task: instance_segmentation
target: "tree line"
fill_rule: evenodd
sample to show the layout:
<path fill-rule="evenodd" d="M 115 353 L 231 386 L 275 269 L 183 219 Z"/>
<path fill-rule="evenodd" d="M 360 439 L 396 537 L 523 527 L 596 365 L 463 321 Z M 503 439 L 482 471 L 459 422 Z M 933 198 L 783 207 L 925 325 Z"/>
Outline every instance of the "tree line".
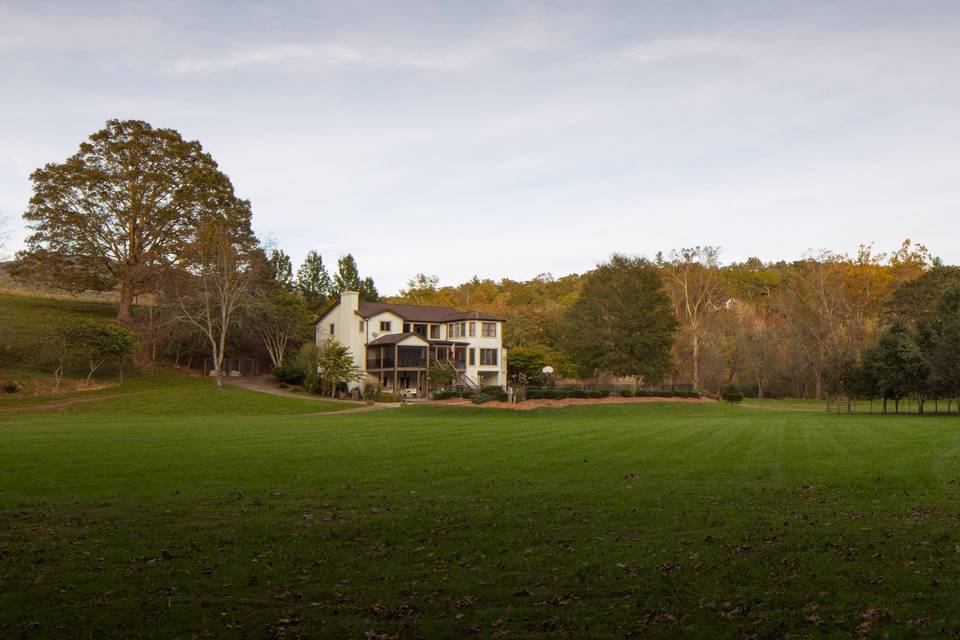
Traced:
<path fill-rule="evenodd" d="M 511 375 L 534 381 L 548 364 L 558 377 L 601 379 L 629 376 L 644 381 L 685 382 L 710 395 L 734 384 L 748 395 L 820 398 L 839 393 L 875 394 L 893 401 L 908 396 L 923 398 L 948 393 L 957 375 L 949 369 L 955 310 L 947 298 L 958 278 L 957 268 L 943 265 L 922 245 L 906 241 L 888 254 L 864 245 L 853 255 L 824 252 L 790 262 L 764 262 L 756 258 L 723 265 L 719 247 L 682 248 L 647 259 L 617 255 L 587 273 L 558 277 L 542 274 L 528 281 L 472 279 L 457 286 L 440 286 L 438 277 L 419 273 L 390 301 L 484 310 L 506 318 L 504 338 Z M 118 322 L 137 328 L 146 362 L 194 366 L 206 358 L 220 374 L 227 353 L 266 357 L 275 368 L 313 336 L 312 320 L 344 290 L 357 290 L 366 301 L 382 299 L 371 277 L 362 275 L 353 255 L 341 256 L 331 270 L 315 250 L 296 268 L 282 249 L 265 247 L 251 230 L 251 208 L 199 142 L 185 140 L 173 129 L 156 129 L 143 121 L 111 120 L 64 162 L 48 164 L 32 174 L 33 194 L 24 217 L 31 233 L 11 273 L 68 290 L 118 291 Z"/>
<path fill-rule="evenodd" d="M 890 331 L 907 331 L 928 355 L 921 371 L 939 369 L 931 380 L 960 380 L 943 367 L 945 345 L 934 356 L 933 345 L 947 342 L 950 309 L 939 311 L 942 298 L 960 278 L 960 268 L 944 265 L 922 245 L 906 241 L 891 252 L 879 252 L 862 245 L 854 256 L 823 251 L 796 261 L 764 262 L 756 258 L 723 265 L 718 247 L 696 247 L 675 250 L 648 260 L 632 259 L 633 267 L 649 271 L 647 300 L 634 302 L 650 308 L 654 285 L 667 299 L 668 309 L 655 319 L 622 308 L 621 301 L 639 295 L 609 271 L 627 267 L 621 255 L 587 273 L 559 277 L 542 274 L 528 281 L 474 279 L 459 285 L 441 287 L 435 277 L 418 273 L 395 300 L 428 304 L 468 305 L 506 317 L 505 339 L 512 370 L 534 378 L 547 363 L 564 376 L 596 378 L 617 374 L 693 384 L 700 391 L 717 396 L 731 384 L 750 396 L 823 398 L 842 393 L 837 373 L 864 366 Z M 664 361 L 650 355 L 630 370 L 597 357 L 623 359 L 631 351 L 631 337 L 665 335 L 664 326 L 671 318 L 676 325 L 671 339 L 661 339 L 658 353 L 668 353 Z M 893 391 L 874 387 L 874 397 L 895 397 Z M 584 307 L 591 308 L 598 318 L 584 324 Z M 602 318 L 616 318 L 616 326 L 604 330 Z M 938 318 L 937 341 L 932 339 L 934 319 Z M 936 394 L 948 393 L 939 381 Z M 659 361 L 654 371 L 643 367 Z M 933 391 L 929 388 L 921 392 L 928 398 Z"/>

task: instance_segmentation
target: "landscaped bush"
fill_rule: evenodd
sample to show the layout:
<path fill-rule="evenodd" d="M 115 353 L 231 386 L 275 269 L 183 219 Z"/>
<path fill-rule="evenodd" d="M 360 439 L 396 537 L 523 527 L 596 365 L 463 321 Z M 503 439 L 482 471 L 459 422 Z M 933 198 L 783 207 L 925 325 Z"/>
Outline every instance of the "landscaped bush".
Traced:
<path fill-rule="evenodd" d="M 543 399 L 544 397 L 543 391 L 539 390 L 528 390 L 526 396 L 527 400 L 534 400 Z"/>
<path fill-rule="evenodd" d="M 318 374 L 314 373 L 309 374 L 304 376 L 302 383 L 303 390 L 310 393 L 319 394 L 324 392 L 322 382 Z"/>
<path fill-rule="evenodd" d="M 494 396 L 498 401 L 503 402 L 507 402 L 509 398 L 507 392 L 503 391 L 498 391 Z"/>
<path fill-rule="evenodd" d="M 724 388 L 721 394 L 721 399 L 731 404 L 739 404 L 743 399 L 743 394 L 736 385 L 730 384 Z"/>
<path fill-rule="evenodd" d="M 465 396 L 462 392 L 452 391 L 441 391 L 439 392 L 435 392 L 432 396 L 434 400 L 442 400 L 452 398 L 461 398 Z"/>
<path fill-rule="evenodd" d="M 493 397 L 483 392 L 479 392 L 474 395 L 472 400 L 473 404 L 479 405 L 491 401 Z"/>
<path fill-rule="evenodd" d="M 302 368 L 288 361 L 284 361 L 280 366 L 273 368 L 272 372 L 274 377 L 280 382 L 295 385 L 299 385 L 304 381 L 305 373 Z"/>
<path fill-rule="evenodd" d="M 15 382 L 11 383 L 4 384 L 3 389 L 5 393 L 10 393 L 10 394 L 18 392 L 18 386 Z"/>
<path fill-rule="evenodd" d="M 378 380 L 371 380 L 369 379 L 364 382 L 362 393 L 363 398 L 366 402 L 371 403 L 375 402 L 377 397 L 380 395 L 381 386 Z"/>
<path fill-rule="evenodd" d="M 291 386 L 286 383 L 281 382 L 281 383 L 276 386 L 280 389 L 289 389 L 290 387 Z"/>
<path fill-rule="evenodd" d="M 620 396 L 625 398 L 634 397 L 634 395 L 633 391 L 629 390 L 621 390 L 619 393 Z"/>
<path fill-rule="evenodd" d="M 597 399 L 602 397 L 602 392 L 599 390 L 591 390 L 588 394 L 589 398 Z"/>
<path fill-rule="evenodd" d="M 568 397 L 573 398 L 585 398 L 589 396 L 586 391 L 578 389 L 568 391 Z"/>

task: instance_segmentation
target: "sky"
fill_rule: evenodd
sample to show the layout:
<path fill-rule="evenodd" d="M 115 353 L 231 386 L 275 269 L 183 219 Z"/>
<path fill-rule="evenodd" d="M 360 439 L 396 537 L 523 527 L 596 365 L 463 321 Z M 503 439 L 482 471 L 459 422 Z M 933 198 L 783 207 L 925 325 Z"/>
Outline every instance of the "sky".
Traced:
<path fill-rule="evenodd" d="M 452 285 L 473 277 L 526 279 L 547 271 L 557 276 L 590 269 L 614 252 L 647 255 L 687 246 L 720 245 L 725 263 L 752 257 L 793 260 L 822 249 L 853 253 L 861 242 L 888 251 L 910 237 L 950 264 L 960 262 L 960 3 L 911 1 L 577 2 L 58 2 L 0 0 L 0 216 L 7 216 L 12 249 L 20 248 L 26 232 L 20 219 L 31 193 L 29 174 L 40 165 L 64 160 L 109 118 L 137 118 L 199 140 L 230 177 L 239 196 L 252 200 L 256 232 L 299 262 L 308 250 L 317 249 L 328 264 L 350 252 L 383 293 L 394 293 L 419 271 Z"/>

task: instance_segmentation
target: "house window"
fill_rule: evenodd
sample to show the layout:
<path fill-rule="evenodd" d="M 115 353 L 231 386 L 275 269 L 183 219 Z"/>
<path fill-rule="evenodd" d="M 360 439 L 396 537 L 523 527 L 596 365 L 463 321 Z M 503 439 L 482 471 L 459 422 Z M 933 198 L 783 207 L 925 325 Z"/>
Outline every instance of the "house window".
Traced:
<path fill-rule="evenodd" d="M 407 333 L 411 332 L 411 327 L 410 323 L 403 323 L 402 327 L 403 333 Z"/>
<path fill-rule="evenodd" d="M 497 324 L 494 322 L 483 322 L 482 325 L 482 337 L 497 337 Z"/>
<path fill-rule="evenodd" d="M 440 339 L 440 325 L 430 325 L 430 339 Z"/>
<path fill-rule="evenodd" d="M 361 333 L 363 333 L 364 327 L 364 321 L 362 320 L 359 321 L 358 331 Z"/>
<path fill-rule="evenodd" d="M 335 333 L 335 323 L 330 323 L 329 326 L 329 335 L 333 336 Z"/>
<path fill-rule="evenodd" d="M 475 337 L 476 335 L 476 324 L 475 322 L 471 322 L 470 324 L 469 322 L 469 336 L 471 337 Z"/>
<path fill-rule="evenodd" d="M 426 338 L 428 325 L 424 324 L 413 324 L 413 332 L 422 337 Z"/>
<path fill-rule="evenodd" d="M 448 325 L 448 338 L 455 338 L 464 337 L 466 334 L 466 323 L 453 323 Z"/>
<path fill-rule="evenodd" d="M 480 349 L 480 365 L 497 365 L 498 359 L 498 349 Z"/>
<path fill-rule="evenodd" d="M 469 351 L 469 365 L 474 366 L 476 363 L 476 349 L 474 348 L 470 348 Z"/>
<path fill-rule="evenodd" d="M 392 323 L 389 321 L 380 321 L 380 331 L 383 332 L 389 332 L 393 329 L 391 329 Z"/>

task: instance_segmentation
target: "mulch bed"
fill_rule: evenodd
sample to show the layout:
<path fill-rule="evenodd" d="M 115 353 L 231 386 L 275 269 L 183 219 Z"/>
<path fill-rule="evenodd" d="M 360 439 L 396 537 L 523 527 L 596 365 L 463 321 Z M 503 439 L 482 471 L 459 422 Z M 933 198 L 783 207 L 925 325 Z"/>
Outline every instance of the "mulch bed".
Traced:
<path fill-rule="evenodd" d="M 492 401 L 479 405 L 474 405 L 470 400 L 459 398 L 451 398 L 442 400 L 432 401 L 431 404 L 468 407 L 507 409 L 524 411 L 545 407 L 559 408 L 577 405 L 648 403 L 711 403 L 716 401 L 708 398 L 643 397 L 609 397 L 605 398 L 577 398 L 555 399 L 535 399 L 512 404 L 506 402 Z"/>

